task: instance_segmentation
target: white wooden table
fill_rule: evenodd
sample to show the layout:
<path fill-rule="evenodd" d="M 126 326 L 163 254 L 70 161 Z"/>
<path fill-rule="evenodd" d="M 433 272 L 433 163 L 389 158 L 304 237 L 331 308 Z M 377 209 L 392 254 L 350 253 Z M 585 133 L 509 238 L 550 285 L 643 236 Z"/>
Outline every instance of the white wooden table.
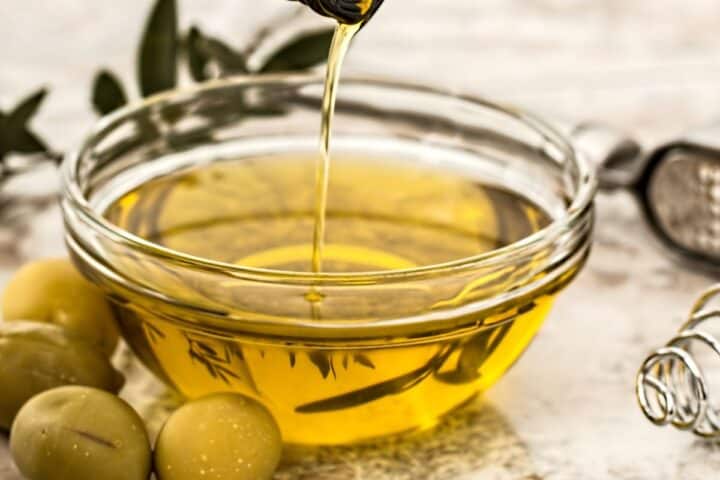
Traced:
<path fill-rule="evenodd" d="M 492 480 L 697 479 L 714 478 L 720 470 L 720 450 L 683 433 L 655 428 L 642 417 L 633 397 L 633 377 L 646 352 L 664 343 L 679 325 L 696 294 L 714 279 L 674 264 L 655 245 L 629 194 L 599 195 L 596 246 L 584 273 L 561 297 L 549 321 L 521 362 L 484 398 L 434 433 L 398 443 L 357 449 L 339 449 L 289 455 L 277 479 L 469 479 Z M 720 109 L 720 3 L 715 0 L 670 1 L 664 0 L 390 0 L 351 52 L 349 70 L 412 79 L 466 92 L 486 94 L 540 111 L 580 119 L 601 119 L 628 130 L 650 145 L 713 118 Z M 50 0 L 0 1 L 0 106 L 4 107 L 37 85 L 48 84 L 54 91 L 35 124 L 61 150 L 76 145 L 93 120 L 87 99 L 92 72 L 100 65 L 111 66 L 131 83 L 134 49 L 149 0 L 65 0 L 60 3 Z M 195 20 L 209 30 L 242 45 L 252 26 L 287 6 L 281 1 L 221 0 L 181 1 L 184 26 Z M 58 209 L 51 207 L 14 229 L 0 224 L 0 289 L 14 269 L 31 258 L 63 252 Z M 147 392 L 157 388 L 143 373 L 137 373 L 127 394 L 144 413 L 163 405 L 147 401 Z M 3 440 L 0 436 L 0 480 L 16 480 Z M 48 175 L 28 180 L 30 188 L 39 188 Z"/>

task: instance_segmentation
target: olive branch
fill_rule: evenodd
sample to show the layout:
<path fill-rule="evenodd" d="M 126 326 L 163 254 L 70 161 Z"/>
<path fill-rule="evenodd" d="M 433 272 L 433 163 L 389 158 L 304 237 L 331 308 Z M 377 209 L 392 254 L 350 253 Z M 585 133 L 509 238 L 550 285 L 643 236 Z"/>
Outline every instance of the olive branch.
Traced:
<path fill-rule="evenodd" d="M 251 68 L 249 60 L 255 56 L 259 48 L 272 30 L 272 26 L 260 29 L 255 39 L 244 49 L 237 49 L 217 37 L 206 34 L 197 26 L 192 26 L 184 35 L 179 32 L 176 0 L 157 0 L 150 14 L 138 51 L 138 87 L 142 97 L 177 88 L 180 67 L 185 64 L 192 79 L 197 83 L 235 74 L 260 74 L 290 71 L 303 71 L 325 63 L 333 33 L 332 27 L 310 32 L 292 38 L 270 54 L 259 67 Z M 91 102 L 98 113 L 107 114 L 127 104 L 129 100 L 126 91 L 116 74 L 104 68 L 95 77 Z"/>
<path fill-rule="evenodd" d="M 259 29 L 253 41 L 243 49 L 239 49 L 214 36 L 206 34 L 195 25 L 186 32 L 180 32 L 178 24 L 178 9 L 176 0 L 157 0 L 151 10 L 137 51 L 137 77 L 139 94 L 144 97 L 179 87 L 180 67 L 184 64 L 195 82 L 201 82 L 233 74 L 255 74 L 286 71 L 304 71 L 325 62 L 333 32 L 331 28 L 302 33 L 292 38 L 268 55 L 259 67 L 251 68 L 248 61 L 255 56 L 260 48 L 276 29 L 274 23 Z M 0 110 L 0 187 L 11 178 L 29 171 L 44 163 L 59 164 L 63 155 L 50 147 L 48 142 L 30 126 L 50 91 L 45 87 L 30 94 L 7 111 Z M 114 72 L 104 68 L 95 75 L 91 95 L 91 102 L 95 111 L 103 116 L 129 103 L 128 91 Z M 0 202 L 0 208 L 10 202 Z"/>
<path fill-rule="evenodd" d="M 192 360 L 198 362 L 204 366 L 210 376 L 221 380 L 228 385 L 230 384 L 230 379 L 240 380 L 241 377 L 232 370 L 232 362 L 235 351 L 227 344 L 223 345 L 222 350 L 219 350 L 208 343 L 202 338 L 196 338 L 192 335 L 187 333 L 185 335 L 188 345 L 188 354 Z"/>

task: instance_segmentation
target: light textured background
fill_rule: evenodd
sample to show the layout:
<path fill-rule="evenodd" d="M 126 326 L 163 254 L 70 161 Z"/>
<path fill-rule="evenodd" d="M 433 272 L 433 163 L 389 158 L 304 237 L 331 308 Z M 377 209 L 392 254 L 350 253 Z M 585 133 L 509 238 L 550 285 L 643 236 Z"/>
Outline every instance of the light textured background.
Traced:
<path fill-rule="evenodd" d="M 549 322 L 522 361 L 485 399 L 451 421 L 437 433 L 383 448 L 341 449 L 290 458 L 278 479 L 407 478 L 517 480 L 667 479 L 688 480 L 714 478 L 720 470 L 720 450 L 683 433 L 653 428 L 640 414 L 632 394 L 634 374 L 646 352 L 664 343 L 679 325 L 695 294 L 713 280 L 671 263 L 653 243 L 629 194 L 600 195 L 596 246 L 587 269 L 560 300 Z M 399 77 L 466 92 L 486 94 L 540 111 L 572 118 L 605 120 L 627 130 L 649 145 L 711 120 L 720 112 L 720 1 L 706 0 L 389 0 L 350 53 L 348 70 Z M 63 151 L 76 145 L 93 120 L 88 101 L 91 74 L 100 66 L 110 66 L 131 83 L 135 47 L 150 0 L 23 0 L 0 0 L 0 108 L 5 108 L 20 95 L 46 83 L 54 90 L 35 125 Z M 290 7 L 281 0 L 181 0 L 183 24 L 197 23 L 242 47 L 256 25 Z M 13 269 L 27 259 L 62 250 L 57 210 L 49 209 L 17 229 L 0 225 L 0 288 Z M 0 479 L 16 479 L 4 456 L 0 439 Z M 139 380 L 131 396 L 147 387 Z"/>

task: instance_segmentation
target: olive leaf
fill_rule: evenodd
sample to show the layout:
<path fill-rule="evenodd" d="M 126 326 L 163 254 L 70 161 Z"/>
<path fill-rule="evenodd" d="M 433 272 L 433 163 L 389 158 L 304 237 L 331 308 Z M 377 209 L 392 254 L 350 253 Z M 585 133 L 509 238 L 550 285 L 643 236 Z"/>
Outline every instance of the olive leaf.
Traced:
<path fill-rule="evenodd" d="M 157 344 L 161 340 L 165 339 L 166 337 L 165 333 L 156 326 L 148 322 L 142 322 L 143 327 L 146 335 L 149 340 L 152 344 Z"/>
<path fill-rule="evenodd" d="M 188 63 L 191 75 L 195 81 L 201 82 L 212 78 L 208 71 L 208 66 L 213 63 L 217 65 L 222 75 L 237 73 L 248 73 L 245 55 L 236 51 L 219 39 L 206 35 L 197 27 L 192 27 L 187 37 L 186 44 Z"/>
<path fill-rule="evenodd" d="M 145 29 L 141 42 L 138 62 L 139 66 L 139 80 L 140 90 L 143 96 L 148 96 L 163 91 L 172 89 L 177 85 L 178 43 L 178 20 L 176 0 L 157 0 Z"/>
<path fill-rule="evenodd" d="M 296 413 L 309 414 L 340 410 L 355 407 L 390 396 L 402 393 L 414 387 L 440 369 L 445 362 L 458 346 L 454 343 L 447 346 L 434 356 L 424 365 L 404 375 L 357 390 L 333 397 L 301 405 L 295 408 Z"/>
<path fill-rule="evenodd" d="M 352 358 L 354 363 L 358 364 L 370 369 L 375 369 L 375 365 L 369 357 L 363 354 L 357 353 L 358 354 L 353 354 Z M 342 357 L 342 361 L 341 363 L 344 370 L 348 370 L 349 366 L 350 355 L 346 352 Z"/>
<path fill-rule="evenodd" d="M 321 374 L 323 378 L 327 378 L 332 370 L 334 376 L 335 374 L 334 368 L 328 354 L 321 352 L 312 352 L 308 354 L 308 356 L 311 362 L 317 367 Z"/>
<path fill-rule="evenodd" d="M 38 153 L 46 156 L 42 160 L 49 158 L 54 160 L 58 157 L 52 154 L 44 141 L 35 133 L 31 129 L 29 124 L 33 116 L 37 113 L 47 94 L 47 90 L 43 88 L 30 95 L 20 102 L 8 113 L 0 112 L 0 163 L 10 153 L 34 154 Z M 12 168 L 5 164 L 0 164 L 0 176 L 8 175 L 14 173 Z"/>
<path fill-rule="evenodd" d="M 514 325 L 517 317 L 531 310 L 537 305 L 533 302 L 529 302 L 517 308 L 510 317 L 504 320 L 502 324 L 485 329 L 473 336 L 466 342 L 461 345 L 461 352 L 454 370 L 443 372 L 438 372 L 435 377 L 440 381 L 449 384 L 462 384 L 474 381 L 481 377 L 480 368 L 495 351 Z"/>
<path fill-rule="evenodd" d="M 210 62 L 209 56 L 203 48 L 203 35 L 198 28 L 193 26 L 187 36 L 185 46 L 187 53 L 188 66 L 191 76 L 195 81 L 200 82 L 204 81 L 210 78 L 207 71 L 207 67 Z"/>
<path fill-rule="evenodd" d="M 21 101 L 7 117 L 8 119 L 8 123 L 20 126 L 20 125 L 25 126 L 36 113 L 47 95 L 47 90 L 44 87 Z"/>
<path fill-rule="evenodd" d="M 30 154 L 35 153 L 50 153 L 44 141 L 33 132 L 27 128 L 19 129 L 14 132 L 11 126 L 10 132 L 11 130 L 10 142 L 7 143 L 11 146 L 10 150 L 18 153 Z"/>
<path fill-rule="evenodd" d="M 375 365 L 374 364 L 370 358 L 363 354 L 354 354 L 353 357 L 354 362 L 371 369 L 375 369 Z"/>
<path fill-rule="evenodd" d="M 477 334 L 461 347 L 461 352 L 455 369 L 447 372 L 439 372 L 434 376 L 443 383 L 452 384 L 460 384 L 469 383 L 478 379 L 481 377 L 480 368 L 494 351 L 513 326 L 513 322 L 510 321 L 500 326 L 493 328 L 489 328 Z"/>
<path fill-rule="evenodd" d="M 295 39 L 271 55 L 259 72 L 265 73 L 304 70 L 326 62 L 334 31 L 333 29 L 326 29 L 308 34 Z"/>
<path fill-rule="evenodd" d="M 325 62 L 334 30 L 329 29 L 298 36 L 275 52 L 258 72 L 248 72 L 247 59 L 278 25 L 274 24 L 264 27 L 244 52 L 236 50 L 220 39 L 205 34 L 196 27 L 192 28 L 182 42 L 179 36 L 177 0 L 156 0 L 149 14 L 138 49 L 137 72 L 140 93 L 145 96 L 175 88 L 178 82 L 178 70 L 181 54 L 185 55 L 192 78 L 196 81 L 208 80 L 213 72 L 208 67 L 217 66 L 217 75 L 226 75 L 236 73 L 260 73 L 307 69 Z M 63 155 L 50 150 L 46 142 L 27 125 L 37 112 L 48 92 L 43 88 L 23 101 L 10 112 L 0 112 L 0 183 L 15 175 L 34 168 L 36 164 L 48 160 L 59 163 Z M 108 70 L 101 70 L 94 78 L 91 96 L 92 107 L 101 115 L 107 114 L 128 103 L 128 94 L 117 76 Z M 273 116 L 287 113 L 284 108 L 268 104 L 243 102 L 236 105 L 236 115 Z M 9 153 L 31 154 L 19 164 L 11 165 L 4 161 Z M 202 131 L 176 140 L 197 142 L 201 139 Z M 152 123 L 140 121 L 140 131 L 152 131 L 156 128 Z M 177 115 L 171 114 L 163 116 L 165 121 L 172 124 Z M 321 371 L 325 371 L 325 362 L 316 359 Z M 362 359 L 355 362 L 366 365 Z"/>
<path fill-rule="evenodd" d="M 178 82 L 178 67 L 181 53 L 185 54 L 192 78 L 196 81 L 203 81 L 210 78 L 209 65 L 216 65 L 220 75 L 239 73 L 248 73 L 246 54 L 233 48 L 220 39 L 205 34 L 196 27 L 191 29 L 183 42 L 179 41 L 177 0 L 156 0 L 150 12 L 139 46 L 137 75 L 141 94 L 145 96 L 175 88 Z M 0 112 L 0 182 L 15 174 L 28 170 L 41 161 L 49 159 L 58 163 L 63 155 L 52 152 L 45 141 L 28 126 L 31 119 L 37 112 L 47 94 L 46 89 L 41 89 L 23 101 L 10 112 Z M 332 39 L 333 29 L 327 29 L 296 37 L 271 55 L 263 67 L 259 69 L 260 73 L 308 69 L 324 62 Z M 93 108 L 101 115 L 107 114 L 127 104 L 128 96 L 117 76 L 108 70 L 101 70 L 94 78 L 91 96 Z M 248 115 L 282 115 L 286 111 L 282 108 L 259 104 L 243 104 L 238 106 Z M 24 160 L 22 167 L 10 166 L 2 160 L 10 153 L 42 155 Z M 272 25 L 261 30 L 260 39 L 265 40 L 276 26 Z M 249 52 L 255 51 L 256 45 L 247 48 Z M 151 129 L 152 125 L 148 124 L 141 127 Z"/>
<path fill-rule="evenodd" d="M 204 366 L 210 376 L 222 380 L 225 384 L 230 384 L 230 379 L 240 380 L 240 376 L 231 369 L 233 352 L 226 345 L 221 353 L 214 348 L 203 341 L 186 334 L 186 338 L 188 345 L 188 353 L 191 359 L 199 363 Z"/>
<path fill-rule="evenodd" d="M 92 102 L 95 109 L 99 114 L 104 115 L 108 114 L 117 109 L 127 104 L 127 97 L 119 80 L 113 73 L 107 70 L 102 70 L 96 76 L 94 81 L 92 97 Z"/>

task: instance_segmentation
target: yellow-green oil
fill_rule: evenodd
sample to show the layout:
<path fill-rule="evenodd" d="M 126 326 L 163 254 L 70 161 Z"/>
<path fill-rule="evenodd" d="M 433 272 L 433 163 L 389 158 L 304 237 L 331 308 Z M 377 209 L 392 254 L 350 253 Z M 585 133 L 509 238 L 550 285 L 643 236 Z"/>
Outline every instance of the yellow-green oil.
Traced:
<path fill-rule="evenodd" d="M 477 324 L 489 325 L 460 338 L 399 345 L 345 346 L 341 341 L 318 347 L 312 344 L 255 341 L 249 338 L 209 333 L 173 322 L 162 306 L 134 308 L 141 303 L 130 295 L 119 312 L 124 334 L 143 361 L 187 397 L 197 397 L 215 391 L 238 391 L 258 398 L 268 406 L 280 424 L 285 442 L 307 444 L 340 444 L 431 426 L 443 415 L 494 383 L 525 348 L 548 313 L 557 284 L 493 312 L 491 318 L 477 318 Z M 404 159 L 335 154 L 329 183 L 322 267 L 324 272 L 392 271 L 452 261 L 500 248 L 534 233 L 551 222 L 548 213 L 519 194 L 481 182 L 459 171 Z M 167 175 L 145 182 L 117 198 L 105 211 L 106 219 L 136 235 L 179 252 L 240 266 L 297 272 L 313 272 L 317 156 L 300 153 L 228 160 Z M 318 322 L 328 318 L 352 318 L 354 311 L 379 312 L 388 319 L 403 313 L 412 299 L 399 296 L 371 306 L 376 297 L 345 302 L 320 288 L 310 287 L 295 300 L 297 317 Z M 254 288 L 252 302 L 263 309 L 285 311 L 272 288 Z M 465 296 L 482 296 L 483 282 L 476 282 L 435 304 L 462 305 Z M 192 279 L 182 279 L 156 287 L 171 296 L 185 297 L 196 287 Z M 238 307 L 232 316 L 252 315 L 247 309 Z"/>

